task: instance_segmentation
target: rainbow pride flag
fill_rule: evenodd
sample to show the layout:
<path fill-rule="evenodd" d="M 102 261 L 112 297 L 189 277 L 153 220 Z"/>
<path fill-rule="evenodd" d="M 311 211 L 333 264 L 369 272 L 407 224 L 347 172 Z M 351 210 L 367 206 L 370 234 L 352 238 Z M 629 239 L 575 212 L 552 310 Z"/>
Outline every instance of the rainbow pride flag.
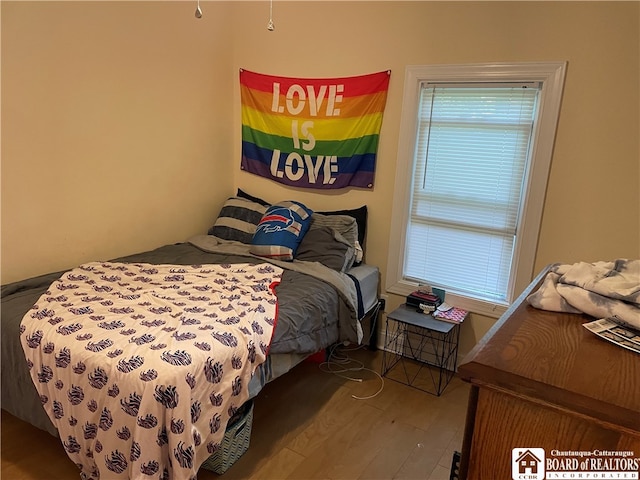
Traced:
<path fill-rule="evenodd" d="M 240 70 L 242 134 L 242 154 L 241 169 L 292 186 L 319 189 L 353 187 L 372 188 L 374 184 L 374 175 L 379 137 L 391 71 L 352 77 L 311 79 L 272 76 Z"/>

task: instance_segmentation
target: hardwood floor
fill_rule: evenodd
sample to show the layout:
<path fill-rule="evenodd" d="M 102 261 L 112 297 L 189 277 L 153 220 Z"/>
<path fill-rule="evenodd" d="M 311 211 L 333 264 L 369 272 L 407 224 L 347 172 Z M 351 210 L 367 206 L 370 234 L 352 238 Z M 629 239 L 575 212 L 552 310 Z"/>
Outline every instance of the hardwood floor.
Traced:
<path fill-rule="evenodd" d="M 371 396 L 379 390 L 382 381 L 373 373 L 366 371 L 349 371 L 349 377 L 362 378 L 361 382 L 349 380 L 321 371 L 317 363 L 305 362 L 286 375 L 266 386 L 255 401 L 253 426 L 249 449 L 223 476 L 201 469 L 198 475 L 199 480 L 268 479 L 403 479 L 448 480 L 453 453 L 461 448 L 469 386 L 455 376 L 440 398 L 384 378 L 383 392 L 372 398 L 361 400 L 354 398 Z M 79 472 L 66 455 L 58 439 L 11 416 L 2 410 L 1 478 L 9 480 L 50 480 L 79 478 Z M 350 357 L 379 373 L 383 353 L 358 350 L 349 352 Z"/>

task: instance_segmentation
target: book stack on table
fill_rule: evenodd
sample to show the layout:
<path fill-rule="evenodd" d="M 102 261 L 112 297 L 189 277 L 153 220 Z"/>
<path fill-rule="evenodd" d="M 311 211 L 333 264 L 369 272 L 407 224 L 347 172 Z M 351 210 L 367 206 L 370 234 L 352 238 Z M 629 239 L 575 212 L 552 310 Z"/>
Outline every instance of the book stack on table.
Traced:
<path fill-rule="evenodd" d="M 433 314 L 438 306 L 442 304 L 442 300 L 436 295 L 431 292 L 424 290 L 417 290 L 406 296 L 406 304 L 410 307 L 415 307 L 418 312 L 429 314 Z"/>
<path fill-rule="evenodd" d="M 415 308 L 419 312 L 432 315 L 435 319 L 456 324 L 462 323 L 469 312 L 460 308 L 451 306 L 443 301 L 444 295 L 444 291 L 437 292 L 431 289 L 426 290 L 416 290 L 406 297 L 406 306 Z"/>

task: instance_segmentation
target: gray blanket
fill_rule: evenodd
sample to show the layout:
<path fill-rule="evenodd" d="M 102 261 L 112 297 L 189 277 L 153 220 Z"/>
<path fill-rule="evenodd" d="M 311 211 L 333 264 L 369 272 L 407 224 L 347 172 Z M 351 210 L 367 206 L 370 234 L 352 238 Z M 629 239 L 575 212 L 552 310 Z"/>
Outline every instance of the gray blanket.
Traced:
<path fill-rule="evenodd" d="M 362 339 L 362 330 L 360 324 L 357 320 L 357 291 L 354 282 L 348 275 L 331 269 L 317 262 L 311 262 L 295 260 L 291 262 L 269 259 L 268 261 L 287 270 L 305 274 L 318 279 L 334 287 L 338 293 L 352 310 L 352 322 L 341 322 L 340 329 L 341 338 L 359 344 Z M 212 235 L 199 235 L 188 239 L 190 243 L 206 252 L 240 256 L 252 258 L 256 261 L 265 261 L 264 258 L 249 253 L 250 246 L 242 243 L 221 241 Z"/>

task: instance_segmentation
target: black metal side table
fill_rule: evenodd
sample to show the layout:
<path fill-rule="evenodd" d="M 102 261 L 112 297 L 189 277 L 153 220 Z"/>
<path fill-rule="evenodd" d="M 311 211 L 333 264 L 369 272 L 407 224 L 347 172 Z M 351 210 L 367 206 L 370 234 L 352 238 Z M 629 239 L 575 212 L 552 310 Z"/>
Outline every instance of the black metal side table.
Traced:
<path fill-rule="evenodd" d="M 460 325 L 438 320 L 430 315 L 419 312 L 403 304 L 386 316 L 385 345 L 383 354 L 382 371 L 383 376 L 434 395 L 440 396 L 456 372 Z"/>

